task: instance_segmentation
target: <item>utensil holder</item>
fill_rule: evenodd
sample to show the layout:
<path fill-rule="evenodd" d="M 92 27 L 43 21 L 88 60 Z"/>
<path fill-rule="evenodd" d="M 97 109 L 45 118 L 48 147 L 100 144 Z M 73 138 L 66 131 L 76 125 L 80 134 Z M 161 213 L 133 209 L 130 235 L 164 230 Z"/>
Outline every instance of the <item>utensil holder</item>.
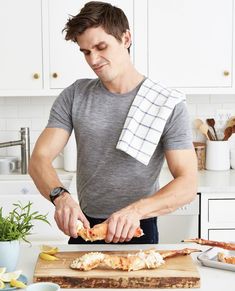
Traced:
<path fill-rule="evenodd" d="M 211 141 L 207 140 L 206 145 L 206 169 L 209 170 L 219 171 L 228 170 L 230 169 L 230 149 L 229 142 L 228 140 L 224 141 Z"/>

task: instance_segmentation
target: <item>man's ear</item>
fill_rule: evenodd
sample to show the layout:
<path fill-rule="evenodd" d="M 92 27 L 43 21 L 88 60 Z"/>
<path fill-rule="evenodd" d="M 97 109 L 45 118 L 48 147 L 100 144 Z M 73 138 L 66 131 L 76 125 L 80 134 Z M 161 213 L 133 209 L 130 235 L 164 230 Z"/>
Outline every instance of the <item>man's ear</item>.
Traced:
<path fill-rule="evenodd" d="M 130 30 L 125 30 L 127 31 L 123 33 L 123 39 L 122 37 L 124 45 L 127 49 L 131 46 L 131 42 L 132 43 Z"/>

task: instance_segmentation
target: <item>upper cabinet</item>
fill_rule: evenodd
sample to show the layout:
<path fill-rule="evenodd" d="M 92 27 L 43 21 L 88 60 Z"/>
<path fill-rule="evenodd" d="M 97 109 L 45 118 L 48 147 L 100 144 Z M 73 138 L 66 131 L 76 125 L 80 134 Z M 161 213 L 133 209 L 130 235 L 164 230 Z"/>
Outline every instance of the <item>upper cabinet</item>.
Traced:
<path fill-rule="evenodd" d="M 18 91 L 19 90 L 41 90 L 43 87 L 42 51 L 42 32 L 41 28 L 42 24 L 41 15 L 42 11 L 41 0 L 22 0 L 20 1 L 9 0 L 0 2 L 0 33 L 1 37 L 0 54 L 0 94 L 4 96 L 4 90 L 14 90 L 16 96 Z"/>
<path fill-rule="evenodd" d="M 186 93 L 195 94 L 235 93 L 235 68 L 233 64 L 235 48 L 234 21 L 234 0 L 106 0 L 123 9 L 129 20 L 133 37 L 133 44 L 131 48 L 131 57 L 138 70 L 155 81 L 160 81 L 171 87 L 178 88 Z M 92 78 L 96 76 L 86 63 L 83 55 L 79 50 L 78 45 L 70 41 L 65 41 L 62 31 L 70 15 L 76 15 L 87 1 L 83 0 L 33 0 L 23 0 L 19 1 L 9 0 L 0 2 L 0 29 L 1 35 L 0 58 L 0 96 L 43 96 L 58 95 L 61 90 L 80 78 Z"/>
<path fill-rule="evenodd" d="M 153 80 L 159 80 L 171 87 L 179 88 L 188 93 L 234 93 L 234 71 L 233 60 L 234 56 L 233 43 L 233 19 L 234 15 L 233 4 L 233 0 L 157 0 L 145 0 L 141 1 L 136 1 L 135 10 L 135 63 L 137 67 Z M 142 14 L 142 23 L 137 23 Z"/>

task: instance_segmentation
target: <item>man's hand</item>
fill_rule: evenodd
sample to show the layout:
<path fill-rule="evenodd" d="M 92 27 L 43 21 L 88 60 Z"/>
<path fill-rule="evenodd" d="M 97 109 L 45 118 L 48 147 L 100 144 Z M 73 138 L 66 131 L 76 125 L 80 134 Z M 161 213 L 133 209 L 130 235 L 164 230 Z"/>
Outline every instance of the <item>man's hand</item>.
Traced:
<path fill-rule="evenodd" d="M 105 241 L 108 243 L 111 242 L 117 243 L 118 242 L 130 241 L 133 237 L 136 230 L 140 225 L 140 221 L 141 217 L 137 210 L 132 208 L 133 207 L 126 207 L 112 214 L 106 221 L 108 224 L 108 230 Z"/>
<path fill-rule="evenodd" d="M 85 228 L 89 228 L 90 227 L 89 222 L 86 218 L 81 209 L 79 205 L 72 197 L 69 193 L 64 193 L 64 194 L 60 196 L 54 200 L 55 206 L 55 213 L 54 217 L 57 224 L 60 230 L 61 230 L 67 235 L 72 237 L 77 238 L 77 219 L 81 220 Z"/>

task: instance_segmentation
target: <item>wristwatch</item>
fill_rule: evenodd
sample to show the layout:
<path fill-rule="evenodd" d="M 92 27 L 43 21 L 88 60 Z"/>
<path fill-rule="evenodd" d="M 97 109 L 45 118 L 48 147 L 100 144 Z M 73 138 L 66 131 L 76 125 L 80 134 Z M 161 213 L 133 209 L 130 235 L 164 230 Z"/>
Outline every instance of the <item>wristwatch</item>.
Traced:
<path fill-rule="evenodd" d="M 53 189 L 51 190 L 53 191 L 51 191 L 49 196 L 52 203 L 54 204 L 54 200 L 65 192 L 70 194 L 70 192 L 66 189 L 62 187 L 57 187 Z"/>

